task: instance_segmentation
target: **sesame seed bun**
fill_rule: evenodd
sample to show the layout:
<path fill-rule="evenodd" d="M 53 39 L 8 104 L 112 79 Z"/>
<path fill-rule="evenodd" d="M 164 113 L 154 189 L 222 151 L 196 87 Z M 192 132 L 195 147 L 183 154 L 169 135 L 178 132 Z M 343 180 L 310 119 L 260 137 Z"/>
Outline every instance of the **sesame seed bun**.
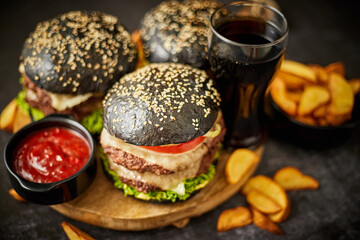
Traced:
<path fill-rule="evenodd" d="M 116 82 L 108 92 L 103 102 L 103 121 L 105 129 L 113 136 L 117 137 L 130 144 L 145 146 L 155 146 L 187 142 L 207 133 L 213 125 L 217 118 L 219 110 L 220 100 L 219 94 L 213 85 L 213 82 L 204 71 L 183 64 L 171 63 L 160 63 L 158 64 L 151 64 L 126 75 Z"/>
<path fill-rule="evenodd" d="M 134 70 L 137 60 L 137 50 L 129 32 L 119 23 L 116 17 L 99 12 L 85 11 L 72 11 L 56 17 L 50 20 L 39 23 L 24 44 L 21 58 L 25 69 L 25 74 L 39 87 L 53 93 L 68 94 L 103 93 L 118 79 L 126 73 Z"/>
<path fill-rule="evenodd" d="M 141 35 L 144 45 L 145 56 L 152 62 L 175 62 L 188 64 L 192 66 L 204 69 L 208 66 L 206 58 L 207 50 L 207 40 L 209 24 L 211 15 L 221 4 L 215 1 L 207 0 L 190 0 L 180 1 L 172 0 L 163 2 L 159 5 L 146 13 L 141 23 Z"/>

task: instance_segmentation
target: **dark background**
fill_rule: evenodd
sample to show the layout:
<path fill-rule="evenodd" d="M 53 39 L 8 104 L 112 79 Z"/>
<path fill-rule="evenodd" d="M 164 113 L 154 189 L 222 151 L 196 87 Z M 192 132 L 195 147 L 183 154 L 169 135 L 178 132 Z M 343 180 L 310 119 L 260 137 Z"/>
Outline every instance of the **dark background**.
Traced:
<path fill-rule="evenodd" d="M 348 139 L 339 139 L 339 144 L 333 148 L 318 150 L 305 148 L 288 141 L 281 141 L 272 134 L 265 145 L 265 151 L 257 173 L 272 176 L 277 169 L 287 165 L 296 166 L 305 173 L 316 177 L 320 182 L 320 189 L 315 191 L 300 191 L 288 193 L 291 203 L 291 214 L 289 219 L 279 226 L 287 233 L 279 238 L 252 225 L 222 233 L 215 231 L 218 215 L 225 209 L 245 204 L 244 197 L 237 194 L 217 208 L 199 217 L 192 219 L 184 229 L 177 229 L 171 226 L 143 232 L 121 232 L 93 226 L 67 218 L 48 207 L 29 203 L 21 203 L 14 200 L 8 193 L 10 185 L 3 161 L 3 149 L 10 136 L 10 133 L 0 132 L 0 239 L 67 239 L 61 227 L 61 221 L 68 221 L 98 239 L 248 239 L 360 239 L 360 130 L 358 126 Z M 279 0 L 278 4 L 289 22 L 290 34 L 286 58 L 304 62 L 325 65 L 335 61 L 344 61 L 348 78 L 360 77 L 360 20 L 357 1 L 320 0 L 304 1 Z M 38 22 L 51 18 L 60 13 L 79 9 L 100 10 L 115 15 L 131 32 L 138 28 L 140 20 L 146 11 L 161 1 L 111 1 L 107 0 L 95 1 L 78 1 L 72 0 L 48 1 L 3 1 L 0 6 L 0 111 L 4 108 L 10 100 L 16 96 L 21 87 L 18 81 L 20 75 L 18 71 L 19 57 L 23 42 Z"/>

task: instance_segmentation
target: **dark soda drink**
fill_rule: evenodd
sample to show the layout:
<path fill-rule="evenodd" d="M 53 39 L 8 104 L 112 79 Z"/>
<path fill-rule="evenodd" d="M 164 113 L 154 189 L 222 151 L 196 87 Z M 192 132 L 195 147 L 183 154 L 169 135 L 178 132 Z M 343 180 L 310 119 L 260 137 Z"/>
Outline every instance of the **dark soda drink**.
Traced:
<path fill-rule="evenodd" d="M 255 146 L 261 143 L 265 137 L 264 106 L 264 97 L 267 87 L 274 76 L 281 63 L 284 51 L 284 45 L 273 44 L 283 36 L 281 30 L 274 25 L 260 18 L 250 17 L 236 17 L 222 22 L 215 27 L 209 46 L 209 61 L 211 68 L 212 74 L 222 98 L 222 109 L 227 129 L 227 134 L 225 138 L 225 145 L 231 147 L 246 147 Z"/>

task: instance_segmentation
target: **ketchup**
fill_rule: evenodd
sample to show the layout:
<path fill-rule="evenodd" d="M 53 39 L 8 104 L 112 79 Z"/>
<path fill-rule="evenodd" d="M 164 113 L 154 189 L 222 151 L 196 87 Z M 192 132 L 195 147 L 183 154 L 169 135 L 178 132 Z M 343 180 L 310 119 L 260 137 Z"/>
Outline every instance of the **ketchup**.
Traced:
<path fill-rule="evenodd" d="M 30 181 L 40 183 L 47 183 L 59 181 L 71 176 L 80 170 L 86 163 L 89 159 L 90 155 L 90 147 L 87 141 L 79 134 L 72 130 L 58 127 L 54 127 L 41 130 L 26 137 L 21 141 L 15 150 L 13 157 L 13 168 L 16 173 L 22 177 Z"/>

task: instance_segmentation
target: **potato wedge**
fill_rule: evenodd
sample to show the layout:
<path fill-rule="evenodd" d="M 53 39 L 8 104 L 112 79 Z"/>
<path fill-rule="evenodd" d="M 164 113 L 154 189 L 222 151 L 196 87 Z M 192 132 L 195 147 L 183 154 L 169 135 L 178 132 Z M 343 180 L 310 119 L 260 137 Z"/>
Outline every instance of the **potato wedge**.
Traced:
<path fill-rule="evenodd" d="M 235 208 L 224 210 L 220 215 L 218 219 L 217 226 L 217 231 L 219 232 L 223 232 L 239 227 L 245 226 L 251 223 L 252 223 L 252 217 L 251 212 L 248 208 L 240 206 Z"/>
<path fill-rule="evenodd" d="M 256 209 L 255 208 L 251 208 L 252 213 L 253 217 L 253 223 L 260 228 L 265 230 L 271 233 L 279 235 L 283 235 L 284 233 L 282 229 L 281 229 L 273 222 L 266 216 Z"/>
<path fill-rule="evenodd" d="M 244 195 L 248 194 L 250 191 L 254 189 L 262 193 L 273 200 L 279 205 L 283 208 L 278 213 L 268 214 L 270 219 L 275 222 L 281 222 L 285 220 L 288 216 L 290 212 L 290 203 L 287 195 L 283 188 L 280 185 L 270 178 L 262 175 L 258 175 L 251 178 L 246 182 L 241 191 Z"/>
<path fill-rule="evenodd" d="M 317 82 L 317 76 L 315 72 L 308 66 L 302 63 L 285 59 L 282 63 L 280 69 L 280 71 L 286 72 L 299 77 L 307 80 L 308 81 L 315 83 Z"/>
<path fill-rule="evenodd" d="M 294 167 L 285 167 L 280 169 L 276 172 L 274 176 L 274 180 L 284 189 L 288 191 L 293 190 L 298 190 L 317 189 L 319 186 L 319 182 L 314 178 L 310 176 L 303 174 L 301 171 Z"/>
<path fill-rule="evenodd" d="M 360 91 L 360 78 L 353 78 L 355 79 L 350 79 L 348 82 L 350 85 L 353 91 L 354 95 L 358 94 Z"/>
<path fill-rule="evenodd" d="M 17 109 L 14 121 L 13 132 L 14 133 L 16 132 L 26 125 L 30 123 L 31 123 L 31 119 L 28 113 L 26 113 L 23 109 L 19 108 L 17 108 Z"/>
<path fill-rule="evenodd" d="M 345 122 L 351 119 L 352 115 L 351 113 L 339 114 L 333 114 L 329 113 L 325 115 L 325 119 L 329 125 L 337 126 L 340 125 Z"/>
<path fill-rule="evenodd" d="M 1 113 L 0 118 L 0 129 L 3 130 L 7 131 L 12 132 L 15 117 L 17 108 L 16 100 L 14 98 L 3 110 Z"/>
<path fill-rule="evenodd" d="M 138 52 L 138 60 L 136 65 L 136 69 L 143 67 L 149 63 L 145 57 L 144 51 L 143 44 L 141 37 L 141 34 L 139 29 L 137 29 L 131 34 L 132 38 L 134 41 L 136 45 Z"/>
<path fill-rule="evenodd" d="M 301 95 L 302 97 L 303 92 L 302 90 L 298 91 L 294 91 L 286 90 L 286 95 L 288 99 L 289 99 L 297 104 L 299 104 L 299 103 L 301 99 Z"/>
<path fill-rule="evenodd" d="M 21 197 L 13 188 L 9 190 L 9 194 L 15 199 L 18 201 L 23 202 L 27 202 L 27 200 L 22 197 Z"/>
<path fill-rule="evenodd" d="M 325 85 L 328 81 L 328 73 L 322 66 L 315 64 L 309 64 L 308 66 L 316 73 L 317 77 L 317 82 L 321 83 L 325 83 Z"/>
<path fill-rule="evenodd" d="M 279 71 L 277 75 L 277 77 L 281 79 L 285 84 L 286 88 L 290 89 L 295 90 L 303 89 L 304 87 L 305 86 L 309 84 L 309 82 L 302 78 L 295 75 L 293 75 L 289 73 L 281 71 Z"/>
<path fill-rule="evenodd" d="M 327 113 L 335 115 L 339 115 L 348 114 L 352 112 L 352 110 L 354 103 L 354 96 L 353 91 L 349 83 L 340 75 L 336 73 L 331 73 L 329 79 L 329 83 L 328 87 L 331 95 L 331 100 L 328 106 L 327 107 Z"/>
<path fill-rule="evenodd" d="M 325 117 L 326 113 L 326 107 L 324 106 L 322 106 L 318 108 L 313 112 L 313 116 L 316 118 L 321 118 Z"/>
<path fill-rule="evenodd" d="M 275 78 L 271 85 L 271 96 L 278 106 L 284 111 L 291 116 L 295 116 L 297 112 L 297 107 L 296 103 L 286 96 L 286 88 L 284 83 L 281 79 L 277 78 Z"/>
<path fill-rule="evenodd" d="M 298 114 L 301 116 L 309 115 L 310 114 L 318 108 L 323 105 L 327 103 L 330 99 L 330 94 L 328 90 L 324 87 L 313 85 L 314 86 L 310 86 L 306 87 L 301 97 L 298 110 Z"/>
<path fill-rule="evenodd" d="M 243 178 L 244 174 L 248 172 L 248 171 L 253 165 L 259 161 L 259 156 L 254 152 L 250 150 L 246 149 L 236 149 L 230 156 L 226 164 L 225 171 L 225 176 L 228 183 L 232 184 L 236 183 L 241 179 Z"/>
<path fill-rule="evenodd" d="M 258 191 L 254 189 L 252 189 L 247 193 L 246 198 L 247 202 L 253 207 L 262 212 L 267 214 L 276 213 L 280 211 L 282 207 L 269 197 Z"/>
<path fill-rule="evenodd" d="M 95 240 L 94 238 L 89 235 L 78 228 L 67 222 L 63 221 L 61 224 L 62 227 L 66 234 L 70 240 Z"/>
<path fill-rule="evenodd" d="M 328 65 L 324 68 L 325 70 L 328 74 L 333 73 L 337 73 L 342 76 L 345 77 L 345 67 L 343 63 L 339 61 L 337 62 L 335 62 Z"/>

